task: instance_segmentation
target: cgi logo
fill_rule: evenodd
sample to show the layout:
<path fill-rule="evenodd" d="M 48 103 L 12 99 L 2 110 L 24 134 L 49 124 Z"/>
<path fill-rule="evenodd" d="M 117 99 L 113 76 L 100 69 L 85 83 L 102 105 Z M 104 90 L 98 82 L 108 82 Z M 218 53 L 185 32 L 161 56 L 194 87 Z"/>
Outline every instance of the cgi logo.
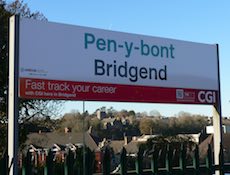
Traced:
<path fill-rule="evenodd" d="M 216 93 L 213 91 L 200 91 L 198 94 L 198 100 L 202 103 L 215 103 L 216 101 Z"/>

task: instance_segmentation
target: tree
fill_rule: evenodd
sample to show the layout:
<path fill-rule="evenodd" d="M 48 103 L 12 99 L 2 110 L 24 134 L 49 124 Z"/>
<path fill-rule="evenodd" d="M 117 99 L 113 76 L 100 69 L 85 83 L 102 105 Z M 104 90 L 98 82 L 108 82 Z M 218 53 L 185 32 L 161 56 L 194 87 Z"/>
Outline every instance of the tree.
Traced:
<path fill-rule="evenodd" d="M 83 113 L 81 114 L 78 112 L 74 113 L 67 113 L 60 119 L 59 126 L 57 129 L 57 131 L 62 132 L 67 128 L 71 130 L 73 132 L 83 132 L 83 120 L 84 122 L 84 131 L 88 130 L 91 123 L 90 123 L 92 119 L 90 116 L 87 116 Z"/>
<path fill-rule="evenodd" d="M 130 110 L 128 113 L 129 116 L 131 116 L 135 117 L 136 115 L 135 111 L 134 110 Z"/>
<path fill-rule="evenodd" d="M 155 110 L 151 110 L 149 113 L 150 116 L 157 117 L 161 117 L 161 115 L 159 111 Z"/>
<path fill-rule="evenodd" d="M 98 131 L 102 130 L 102 124 L 100 120 L 96 117 L 95 117 L 91 119 L 90 122 L 90 126 L 92 126 L 95 131 L 100 132 Z"/>
<path fill-rule="evenodd" d="M 32 100 L 26 100 L 20 99 L 20 106 L 19 117 L 20 123 L 24 123 L 28 121 L 32 118 L 37 117 L 56 117 L 59 115 L 63 108 L 63 101 L 45 100 L 40 99 L 39 101 L 38 99 Z"/>
<path fill-rule="evenodd" d="M 139 127 L 140 128 L 140 132 L 143 134 L 152 134 L 153 132 L 153 120 L 149 118 L 145 118 L 141 119 Z"/>
<path fill-rule="evenodd" d="M 0 129 L 2 133 L 1 136 L 5 136 L 0 138 L 0 146 L 5 146 L 7 138 L 6 135 L 7 111 L 8 77 L 8 66 L 9 62 L 8 57 L 8 21 L 9 17 L 15 14 L 20 14 L 21 17 L 25 17 L 40 20 L 46 20 L 43 14 L 39 12 L 31 12 L 27 5 L 22 2 L 24 1 L 17 0 L 13 2 L 7 4 L 5 0 L 0 0 L 0 103 Z M 21 99 L 19 108 L 20 112 L 20 124 L 24 123 L 28 121 L 33 117 L 37 116 L 50 116 L 48 117 L 54 116 L 58 114 L 60 108 L 63 101 L 38 100 L 27 100 Z"/>
<path fill-rule="evenodd" d="M 112 118 L 113 117 L 116 115 L 117 115 L 118 112 L 112 107 L 109 107 L 109 109 L 107 109 L 107 116 Z"/>

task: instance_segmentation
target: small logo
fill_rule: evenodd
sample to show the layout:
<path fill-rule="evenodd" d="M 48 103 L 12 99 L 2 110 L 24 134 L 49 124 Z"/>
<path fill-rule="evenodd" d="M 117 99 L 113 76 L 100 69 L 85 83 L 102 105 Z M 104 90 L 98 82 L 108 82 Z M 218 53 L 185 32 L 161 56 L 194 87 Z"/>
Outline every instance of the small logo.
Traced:
<path fill-rule="evenodd" d="M 48 72 L 48 71 L 42 69 L 38 69 L 26 68 L 22 68 L 24 67 L 20 68 L 21 73 L 26 72 L 30 75 L 31 75 L 46 76 Z"/>
<path fill-rule="evenodd" d="M 204 103 L 215 103 L 216 101 L 216 95 L 215 91 L 199 91 L 198 96 L 198 98 L 199 102 Z"/>
<path fill-rule="evenodd" d="M 182 89 L 177 89 L 176 92 L 176 98 L 179 99 L 183 99 L 184 97 L 184 90 Z"/>
<path fill-rule="evenodd" d="M 178 89 L 176 89 L 176 97 L 177 101 L 190 102 L 195 102 L 195 92 L 190 90 Z"/>

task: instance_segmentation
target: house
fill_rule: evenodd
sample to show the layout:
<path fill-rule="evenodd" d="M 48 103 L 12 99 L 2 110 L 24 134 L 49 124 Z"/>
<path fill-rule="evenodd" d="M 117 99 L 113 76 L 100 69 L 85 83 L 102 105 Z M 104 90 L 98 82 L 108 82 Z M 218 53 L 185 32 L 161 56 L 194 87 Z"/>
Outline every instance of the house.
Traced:
<path fill-rule="evenodd" d="M 97 149 L 97 144 L 93 137 L 89 132 L 85 132 L 83 137 L 83 133 L 76 133 L 70 132 L 66 133 L 50 132 L 48 133 L 32 133 L 28 135 L 28 138 L 25 144 L 28 145 L 36 145 L 43 148 L 50 148 L 54 146 L 54 144 L 59 145 L 66 145 L 71 143 L 72 144 L 80 146 L 81 145 L 85 142 L 85 145 L 91 149 L 92 151 Z M 84 137 L 85 141 L 83 140 Z"/>
<path fill-rule="evenodd" d="M 105 117 L 106 119 L 106 112 L 102 110 L 97 110 L 96 115 L 97 113 L 97 118 L 100 120 L 104 119 Z"/>
<path fill-rule="evenodd" d="M 206 134 L 213 134 L 214 133 L 214 129 L 212 125 L 208 126 L 206 126 L 205 130 Z M 223 134 L 224 133 L 230 133 L 230 125 L 222 125 Z"/>
<path fill-rule="evenodd" d="M 102 120 L 104 127 L 104 129 L 112 130 L 121 131 L 123 130 L 125 125 L 123 124 L 121 119 L 119 117 L 117 118 L 107 118 Z"/>
<path fill-rule="evenodd" d="M 207 154 L 208 146 L 210 143 L 212 150 L 214 147 L 213 145 L 214 141 L 213 134 L 209 134 L 206 139 L 202 141 L 199 145 L 199 147 L 200 157 L 204 159 L 205 158 Z M 226 162 L 230 162 L 230 133 L 223 133 L 223 144 L 224 160 Z"/>

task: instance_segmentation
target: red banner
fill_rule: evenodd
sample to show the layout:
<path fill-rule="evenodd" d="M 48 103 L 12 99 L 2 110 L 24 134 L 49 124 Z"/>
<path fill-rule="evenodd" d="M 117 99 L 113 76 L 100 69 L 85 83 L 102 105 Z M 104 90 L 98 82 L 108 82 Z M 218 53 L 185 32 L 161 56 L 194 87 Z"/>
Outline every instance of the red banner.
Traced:
<path fill-rule="evenodd" d="M 130 85 L 113 84 L 84 82 L 63 81 L 55 80 L 36 79 L 26 78 L 20 78 L 20 97 L 24 98 L 33 99 L 52 99 L 75 100 L 98 101 L 132 102 L 138 102 L 167 103 L 190 104 L 212 104 L 216 103 L 217 99 L 217 95 L 218 91 L 212 90 L 193 89 L 181 88 L 167 88 L 157 87 Z"/>

